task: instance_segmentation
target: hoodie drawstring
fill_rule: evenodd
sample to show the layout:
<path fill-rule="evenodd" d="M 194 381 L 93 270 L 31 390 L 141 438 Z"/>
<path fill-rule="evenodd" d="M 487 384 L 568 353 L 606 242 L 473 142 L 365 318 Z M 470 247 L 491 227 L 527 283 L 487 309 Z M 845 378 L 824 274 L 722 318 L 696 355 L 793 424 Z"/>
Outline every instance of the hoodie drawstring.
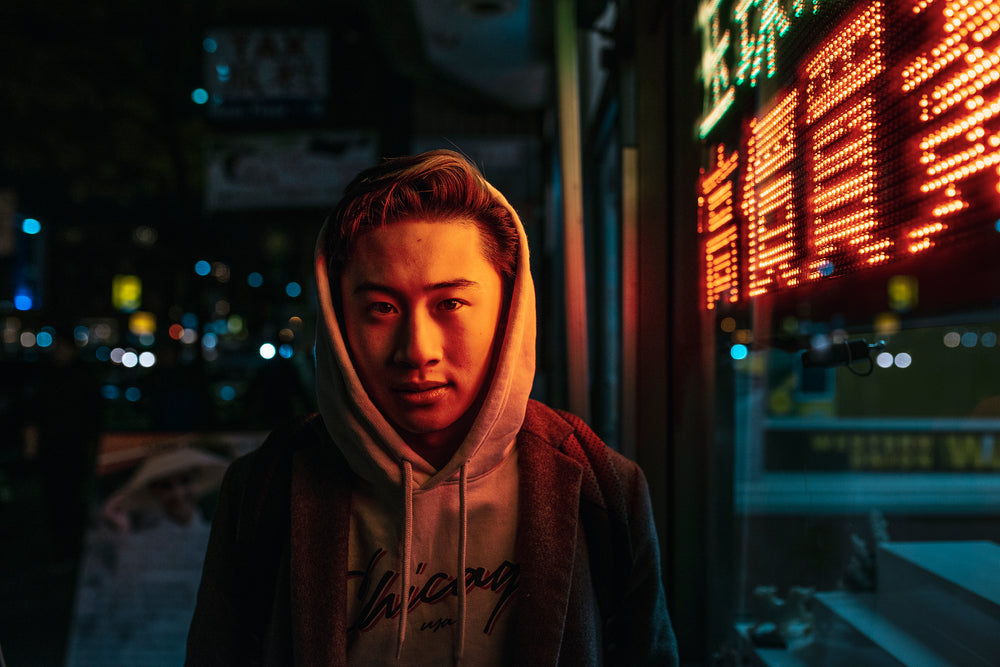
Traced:
<path fill-rule="evenodd" d="M 402 464 L 404 495 L 404 529 L 400 569 L 401 573 L 400 614 L 397 643 L 397 660 L 399 660 L 405 636 L 408 617 L 409 595 L 409 583 L 411 564 L 411 556 L 413 521 L 412 513 L 412 466 L 409 461 L 403 460 Z"/>
<path fill-rule="evenodd" d="M 402 647 L 405 640 L 408 615 L 413 523 L 412 464 L 404 459 L 401 463 L 403 476 L 404 496 L 404 523 L 400 570 L 401 574 L 400 611 L 397 635 L 397 660 L 401 658 Z M 456 578 L 456 591 L 458 599 L 458 637 L 454 652 L 455 665 L 460 664 L 464 653 L 464 646 L 466 622 L 466 586 L 467 529 L 468 524 L 466 496 L 467 492 L 467 467 L 464 463 L 460 469 L 459 502 L 458 574 Z"/>
<path fill-rule="evenodd" d="M 467 480 L 467 464 L 462 464 L 460 471 L 459 500 L 459 521 L 460 525 L 458 553 L 458 568 L 457 585 L 459 622 L 458 629 L 458 641 L 455 650 L 455 664 L 460 664 L 464 650 L 465 629 L 466 623 L 466 560 L 467 550 L 466 546 L 467 534 L 467 511 L 466 502 Z"/>

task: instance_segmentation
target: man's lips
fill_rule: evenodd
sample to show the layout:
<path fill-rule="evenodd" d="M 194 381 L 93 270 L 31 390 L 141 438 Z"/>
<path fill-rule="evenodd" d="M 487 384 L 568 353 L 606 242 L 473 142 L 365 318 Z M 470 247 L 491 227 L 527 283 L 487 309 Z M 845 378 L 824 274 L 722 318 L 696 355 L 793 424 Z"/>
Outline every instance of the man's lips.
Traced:
<path fill-rule="evenodd" d="M 433 404 L 445 397 L 450 388 L 450 384 L 446 382 L 432 381 L 417 381 L 398 384 L 392 387 L 393 393 L 403 402 L 412 406 L 425 406 Z"/>

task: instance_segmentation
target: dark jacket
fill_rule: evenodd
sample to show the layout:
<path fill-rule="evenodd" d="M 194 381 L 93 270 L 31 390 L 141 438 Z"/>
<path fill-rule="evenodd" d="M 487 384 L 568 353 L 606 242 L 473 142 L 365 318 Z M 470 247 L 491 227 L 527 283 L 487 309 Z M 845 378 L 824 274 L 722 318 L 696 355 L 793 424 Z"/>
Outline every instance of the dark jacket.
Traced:
<path fill-rule="evenodd" d="M 507 645 L 521 651 L 512 661 L 524 665 L 677 665 L 675 639 L 667 613 L 659 566 L 659 554 L 646 480 L 637 465 L 605 446 L 580 419 L 531 401 L 517 440 L 520 497 L 516 549 L 521 575 Z M 287 432 L 275 432 L 258 450 L 234 462 L 227 473 L 216 514 L 188 644 L 187 665 L 345 665 L 347 652 L 346 580 L 352 473 L 332 443 L 317 415 Z"/>

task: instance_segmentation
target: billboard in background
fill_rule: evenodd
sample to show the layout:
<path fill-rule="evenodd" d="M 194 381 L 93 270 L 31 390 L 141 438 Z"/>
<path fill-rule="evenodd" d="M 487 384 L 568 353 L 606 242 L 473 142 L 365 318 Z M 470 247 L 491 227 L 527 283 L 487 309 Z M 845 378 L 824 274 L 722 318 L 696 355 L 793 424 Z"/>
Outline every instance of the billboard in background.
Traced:
<path fill-rule="evenodd" d="M 205 205 L 208 210 L 223 211 L 271 208 L 331 207 L 340 197 L 344 188 L 359 171 L 374 164 L 376 159 L 376 144 L 374 135 L 360 132 L 315 132 L 235 135 L 215 137 L 208 146 Z"/>
<path fill-rule="evenodd" d="M 320 28 L 287 27 L 283 28 L 219 28 L 208 31 L 203 41 L 203 71 L 205 88 L 209 96 L 207 107 L 209 118 L 221 120 L 240 120 L 249 119 L 272 120 L 319 118 L 325 114 L 328 95 L 328 34 Z"/>

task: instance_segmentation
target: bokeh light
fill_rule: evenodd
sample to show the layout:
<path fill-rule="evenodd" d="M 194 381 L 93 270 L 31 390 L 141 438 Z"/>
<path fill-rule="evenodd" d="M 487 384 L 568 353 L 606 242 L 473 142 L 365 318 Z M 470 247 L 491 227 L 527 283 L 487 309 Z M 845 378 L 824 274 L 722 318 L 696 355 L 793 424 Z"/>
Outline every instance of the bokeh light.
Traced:
<path fill-rule="evenodd" d="M 31 218 L 24 218 L 21 228 L 24 233 L 31 235 L 38 234 L 41 230 L 41 224 L 37 219 Z"/>
<path fill-rule="evenodd" d="M 295 298 L 301 295 L 302 291 L 302 287 L 298 282 L 292 281 L 287 284 L 285 290 L 286 294 L 290 297 Z"/>
<path fill-rule="evenodd" d="M 961 343 L 961 335 L 956 331 L 950 331 L 944 335 L 943 340 L 944 345 L 949 348 L 957 348 Z"/>
<path fill-rule="evenodd" d="M 877 355 L 875 362 L 879 367 L 884 368 L 890 368 L 893 364 L 894 358 L 892 354 L 887 352 L 883 352 Z"/>
<path fill-rule="evenodd" d="M 275 346 L 270 343 L 266 343 L 261 345 L 259 349 L 259 353 L 262 358 L 266 360 L 270 360 L 275 356 L 276 352 Z"/>
<path fill-rule="evenodd" d="M 912 363 L 912 359 L 911 355 L 905 352 L 901 352 L 895 356 L 894 360 L 894 364 L 899 368 L 908 368 Z"/>
<path fill-rule="evenodd" d="M 208 261 L 204 260 L 199 260 L 195 265 L 194 269 L 196 274 L 203 277 L 209 275 L 212 270 L 212 266 Z"/>
<path fill-rule="evenodd" d="M 737 343 L 739 344 L 733 344 L 730 350 L 730 354 L 733 360 L 741 360 L 745 359 L 748 355 L 748 349 L 746 345 Z"/>

